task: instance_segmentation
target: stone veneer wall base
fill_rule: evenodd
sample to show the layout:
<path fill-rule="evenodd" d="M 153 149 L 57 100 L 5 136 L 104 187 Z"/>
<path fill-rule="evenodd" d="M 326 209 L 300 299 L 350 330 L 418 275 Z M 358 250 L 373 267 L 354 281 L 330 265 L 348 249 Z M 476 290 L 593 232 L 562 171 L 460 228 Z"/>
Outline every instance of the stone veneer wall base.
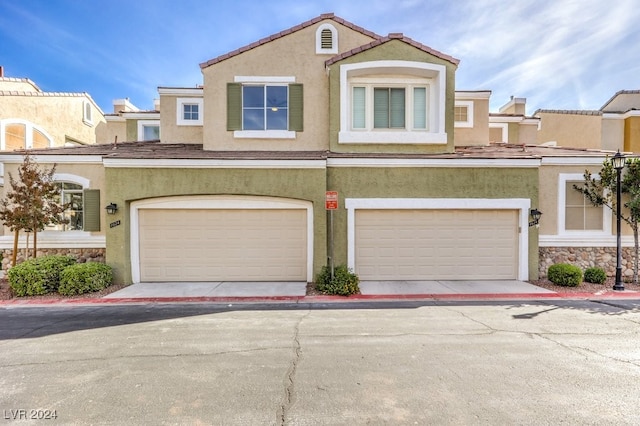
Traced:
<path fill-rule="evenodd" d="M 549 266 L 558 263 L 569 263 L 580 267 L 583 271 L 590 267 L 599 267 L 605 270 L 608 276 L 615 276 L 616 268 L 616 247 L 539 247 L 539 275 L 541 279 L 546 278 Z M 631 279 L 633 275 L 634 247 L 622 247 L 622 270 L 623 278 Z"/>

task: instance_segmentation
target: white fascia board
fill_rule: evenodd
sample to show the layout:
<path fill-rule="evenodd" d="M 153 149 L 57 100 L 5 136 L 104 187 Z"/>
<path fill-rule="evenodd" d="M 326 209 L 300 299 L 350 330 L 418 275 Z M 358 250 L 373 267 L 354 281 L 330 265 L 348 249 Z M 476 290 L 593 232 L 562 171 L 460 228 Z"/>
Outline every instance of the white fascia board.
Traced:
<path fill-rule="evenodd" d="M 541 161 L 543 166 L 546 165 L 573 165 L 571 166 L 580 165 L 590 166 L 595 165 L 602 165 L 607 158 L 607 156 L 603 156 L 601 157 L 543 157 Z"/>
<path fill-rule="evenodd" d="M 160 113 L 158 112 L 151 113 L 135 112 L 126 112 L 121 115 L 126 119 L 149 120 L 160 120 Z"/>
<path fill-rule="evenodd" d="M 296 76 L 234 76 L 234 82 L 239 83 L 283 83 L 281 84 L 290 83 L 296 83 Z"/>
<path fill-rule="evenodd" d="M 158 87 L 158 93 L 161 95 L 180 95 L 202 97 L 203 95 L 203 88 L 162 88 Z"/>
<path fill-rule="evenodd" d="M 483 167 L 498 168 L 536 168 L 540 166 L 540 159 L 468 159 L 464 158 L 460 159 L 406 159 L 384 158 L 329 158 L 327 161 L 327 167 L 420 167 L 473 168 Z"/>
<path fill-rule="evenodd" d="M 489 99 L 492 92 L 490 91 L 455 91 L 455 100 L 478 99 Z"/>
<path fill-rule="evenodd" d="M 35 155 L 31 157 L 33 161 L 39 163 L 73 164 L 81 163 L 82 164 L 103 164 L 103 157 L 99 155 Z M 22 155 L 0 155 L 0 162 L 3 163 L 13 164 L 22 163 L 24 158 Z"/>
<path fill-rule="evenodd" d="M 232 169 L 237 168 L 260 169 L 322 169 L 326 168 L 326 160 L 242 160 L 214 159 L 112 159 L 106 158 L 103 162 L 105 168 L 213 168 L 227 168 Z"/>
<path fill-rule="evenodd" d="M 496 123 L 511 122 L 516 123 L 520 122 L 524 120 L 524 116 L 518 116 L 514 117 L 510 116 L 507 117 L 503 116 L 489 116 L 489 122 L 492 123 Z"/>
<path fill-rule="evenodd" d="M 105 116 L 105 120 L 108 122 L 126 122 L 126 120 L 124 117 L 117 115 L 119 116 Z"/>

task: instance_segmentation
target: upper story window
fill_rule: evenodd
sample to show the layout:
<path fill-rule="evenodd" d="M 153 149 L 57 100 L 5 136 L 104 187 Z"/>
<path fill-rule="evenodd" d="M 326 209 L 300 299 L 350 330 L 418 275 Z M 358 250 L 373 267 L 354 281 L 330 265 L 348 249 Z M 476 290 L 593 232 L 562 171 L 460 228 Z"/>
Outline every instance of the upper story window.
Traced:
<path fill-rule="evenodd" d="M 316 31 L 316 54 L 334 54 L 338 53 L 338 36 L 336 28 L 332 25 L 327 23 L 320 25 Z"/>
<path fill-rule="evenodd" d="M 473 123 L 474 105 L 473 101 L 456 101 L 454 108 L 454 119 L 455 127 L 473 127 Z"/>
<path fill-rule="evenodd" d="M 580 192 L 574 188 L 574 185 L 581 186 L 584 184 L 584 179 L 582 174 L 560 174 L 559 181 L 559 207 L 558 211 L 559 217 L 558 224 L 560 233 L 604 234 L 611 235 L 611 211 L 603 206 L 593 206 L 587 198 Z M 595 174 L 594 178 L 599 178 Z"/>
<path fill-rule="evenodd" d="M 403 87 L 379 87 L 374 84 L 366 84 L 354 83 L 352 97 L 352 130 L 378 130 L 382 129 L 411 130 L 427 130 L 428 115 L 427 94 L 429 90 L 428 86 L 417 84 L 408 84 Z"/>
<path fill-rule="evenodd" d="M 160 140 L 160 124 L 159 120 L 138 120 L 138 140 L 143 141 Z"/>
<path fill-rule="evenodd" d="M 0 123 L 0 141 L 2 150 L 6 150 L 47 148 L 53 146 L 53 139 L 42 129 L 30 122 L 23 120 L 2 120 Z"/>
<path fill-rule="evenodd" d="M 246 85 L 242 87 L 243 117 L 243 130 L 288 130 L 288 85 Z"/>
<path fill-rule="evenodd" d="M 448 140 L 445 130 L 445 81 L 446 67 L 439 65 L 419 62 L 397 61 L 374 61 L 340 66 L 340 122 L 339 143 L 437 144 L 446 144 Z"/>
<path fill-rule="evenodd" d="M 203 124 L 203 98 L 178 98 L 176 107 L 177 113 L 177 124 L 183 126 L 198 126 Z"/>
<path fill-rule="evenodd" d="M 228 84 L 227 99 L 227 130 L 234 130 L 234 136 L 238 138 L 295 138 L 295 132 L 303 130 L 303 92 L 301 84 L 295 84 L 295 79 L 291 77 L 236 77 L 237 82 Z"/>
<path fill-rule="evenodd" d="M 92 115 L 92 106 L 90 102 L 84 100 L 83 105 L 83 122 L 88 125 L 92 125 L 93 124 Z"/>

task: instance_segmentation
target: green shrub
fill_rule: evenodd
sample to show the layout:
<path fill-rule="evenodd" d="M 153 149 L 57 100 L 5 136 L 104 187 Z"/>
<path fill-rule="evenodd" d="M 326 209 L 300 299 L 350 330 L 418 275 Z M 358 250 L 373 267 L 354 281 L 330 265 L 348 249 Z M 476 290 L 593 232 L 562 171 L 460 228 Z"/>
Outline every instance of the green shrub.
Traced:
<path fill-rule="evenodd" d="M 583 274 L 581 269 L 577 266 L 569 264 L 561 263 L 552 265 L 548 268 L 547 277 L 553 283 L 557 285 L 574 287 L 580 285 L 583 279 Z"/>
<path fill-rule="evenodd" d="M 316 287 L 320 292 L 333 295 L 339 295 L 346 296 L 359 293 L 359 279 L 357 275 L 348 269 L 346 265 L 341 265 L 334 268 L 334 276 L 331 280 L 331 268 L 328 266 L 324 266 L 316 278 Z"/>
<path fill-rule="evenodd" d="M 89 263 L 76 264 L 68 267 L 63 270 L 61 274 L 58 292 L 63 295 L 71 295 L 82 294 L 101 290 L 109 286 L 112 281 L 112 268 L 106 264 L 94 262 L 87 262 Z"/>
<path fill-rule="evenodd" d="M 76 263 L 76 259 L 70 256 L 54 255 L 50 255 L 24 261 L 8 270 L 8 277 L 10 286 L 17 296 L 24 296 L 41 295 L 57 291 L 60 281 L 60 275 L 63 269 Z"/>
<path fill-rule="evenodd" d="M 584 281 L 591 283 L 602 284 L 606 281 L 607 277 L 606 272 L 602 268 L 598 267 L 590 267 L 585 270 L 584 275 Z"/>

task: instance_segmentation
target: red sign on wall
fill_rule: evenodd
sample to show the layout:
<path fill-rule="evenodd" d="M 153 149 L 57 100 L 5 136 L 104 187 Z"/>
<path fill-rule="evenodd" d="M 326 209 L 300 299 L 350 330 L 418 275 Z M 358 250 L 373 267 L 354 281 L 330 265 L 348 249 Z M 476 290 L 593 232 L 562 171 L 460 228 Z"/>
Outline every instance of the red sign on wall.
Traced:
<path fill-rule="evenodd" d="M 325 206 L 326 210 L 334 210 L 338 208 L 338 195 L 337 191 L 327 191 L 326 193 L 325 202 Z"/>

